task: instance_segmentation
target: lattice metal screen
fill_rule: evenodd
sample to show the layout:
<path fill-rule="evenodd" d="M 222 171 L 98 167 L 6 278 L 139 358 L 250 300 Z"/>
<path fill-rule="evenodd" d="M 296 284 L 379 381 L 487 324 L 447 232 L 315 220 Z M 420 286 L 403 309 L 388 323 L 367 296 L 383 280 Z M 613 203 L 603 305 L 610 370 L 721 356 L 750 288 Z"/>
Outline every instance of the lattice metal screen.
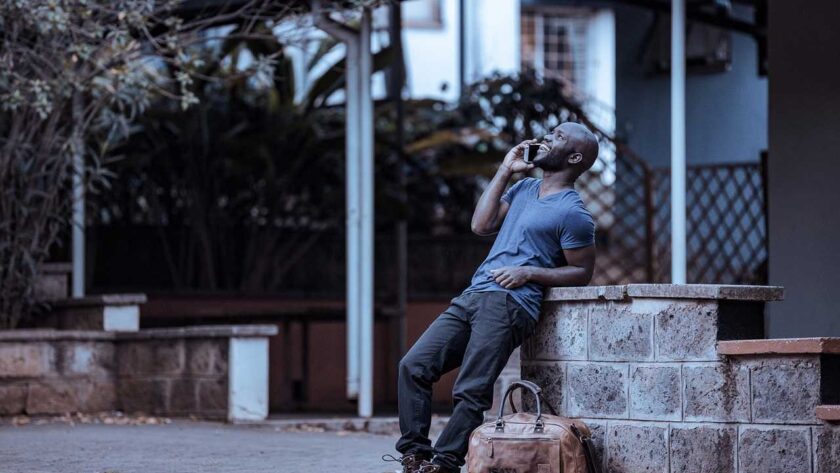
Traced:
<path fill-rule="evenodd" d="M 608 161 L 597 163 L 593 170 L 583 175 L 578 182 L 578 190 L 596 221 L 596 235 L 598 254 L 592 284 L 601 285 L 648 281 L 651 270 L 650 262 L 652 241 L 649 230 L 649 184 L 649 172 L 643 162 L 633 158 L 612 153 L 615 157 Z"/>
<path fill-rule="evenodd" d="M 767 284 L 767 240 L 763 166 L 759 163 L 690 166 L 687 170 L 688 283 Z M 619 154 L 615 159 L 615 182 L 607 187 L 598 171 L 585 174 L 578 183 L 579 190 L 597 222 L 598 257 L 592 284 L 620 284 L 636 282 L 669 282 L 670 275 L 670 169 L 651 170 L 641 159 Z"/>
<path fill-rule="evenodd" d="M 688 243 L 687 254 L 687 278 L 689 282 L 696 283 L 767 284 L 767 235 L 763 169 L 760 163 L 690 166 L 687 170 L 687 223 Z M 670 276 L 670 171 L 665 169 L 653 171 L 654 195 L 653 231 L 656 236 L 653 255 L 655 281 L 667 281 Z"/>

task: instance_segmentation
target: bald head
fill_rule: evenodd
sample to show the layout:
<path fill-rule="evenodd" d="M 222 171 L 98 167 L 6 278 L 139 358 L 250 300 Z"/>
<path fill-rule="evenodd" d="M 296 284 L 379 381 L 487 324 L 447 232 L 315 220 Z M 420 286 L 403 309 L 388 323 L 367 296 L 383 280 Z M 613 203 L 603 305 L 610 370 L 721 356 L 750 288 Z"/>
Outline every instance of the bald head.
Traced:
<path fill-rule="evenodd" d="M 590 169 L 597 159 L 599 152 L 599 145 L 597 137 L 586 127 L 578 123 L 568 122 L 561 125 L 566 126 L 571 130 L 571 146 L 573 150 L 581 154 L 581 160 L 575 167 L 577 177 L 589 169 Z"/>
<path fill-rule="evenodd" d="M 536 165 L 547 171 L 554 172 L 564 170 L 569 170 L 575 179 L 592 167 L 597 159 L 599 152 L 599 145 L 597 137 L 586 127 L 578 123 L 572 122 L 566 122 L 559 125 L 549 134 L 545 136 L 544 143 L 550 144 L 551 150 L 539 160 L 535 161 Z"/>

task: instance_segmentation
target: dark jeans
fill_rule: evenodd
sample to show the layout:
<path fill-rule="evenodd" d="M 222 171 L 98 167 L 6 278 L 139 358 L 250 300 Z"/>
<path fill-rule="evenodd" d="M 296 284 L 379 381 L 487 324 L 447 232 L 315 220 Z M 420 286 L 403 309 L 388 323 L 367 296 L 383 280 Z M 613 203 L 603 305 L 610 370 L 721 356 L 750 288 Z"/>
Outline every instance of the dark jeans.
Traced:
<path fill-rule="evenodd" d="M 400 362 L 398 386 L 399 418 L 402 435 L 395 448 L 402 454 L 419 453 L 430 457 L 435 455 L 435 461 L 456 471 L 464 463 L 470 433 L 483 422 L 483 413 L 492 406 L 494 384 L 513 352 L 533 330 L 536 322 L 506 291 L 493 291 L 463 294 L 453 299 L 450 306 L 432 323 Z M 460 366 L 460 370 L 453 391 L 454 410 L 450 419 L 433 448 L 428 437 L 431 419 L 432 386 L 444 374 Z"/>

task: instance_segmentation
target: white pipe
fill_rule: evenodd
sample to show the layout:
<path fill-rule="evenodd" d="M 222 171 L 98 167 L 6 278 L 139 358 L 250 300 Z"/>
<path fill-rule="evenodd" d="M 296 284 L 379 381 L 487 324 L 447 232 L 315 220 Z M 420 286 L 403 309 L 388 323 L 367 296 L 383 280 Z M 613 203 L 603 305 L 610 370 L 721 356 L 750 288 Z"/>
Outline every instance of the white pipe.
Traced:
<path fill-rule="evenodd" d="M 329 18 L 322 8 L 318 0 L 312 2 L 316 26 L 345 43 L 346 47 L 346 87 L 345 91 L 346 111 L 345 137 L 346 159 L 345 163 L 346 177 L 346 296 L 347 328 L 346 339 L 347 399 L 357 399 L 359 395 L 359 352 L 360 297 L 361 279 L 360 268 L 360 251 L 361 247 L 360 220 L 361 187 L 360 180 L 360 97 L 359 57 L 360 41 L 356 31 Z"/>
<path fill-rule="evenodd" d="M 671 191 L 672 284 L 686 284 L 686 169 L 685 84 L 686 76 L 685 65 L 685 0 L 672 0 L 671 46 Z"/>
<path fill-rule="evenodd" d="M 84 141 L 77 131 L 74 135 L 72 189 L 72 288 L 71 295 L 75 298 L 84 297 L 85 293 L 85 199 L 84 176 Z M 80 124 L 83 120 L 83 106 L 80 94 L 76 93 L 73 97 L 72 104 L 72 115 L 76 124 Z"/>
<path fill-rule="evenodd" d="M 373 391 L 374 293 L 373 281 L 374 263 L 374 147 L 373 106 L 371 88 L 372 62 L 371 45 L 371 10 L 365 6 L 362 12 L 362 18 L 360 28 L 360 104 L 361 118 L 359 122 L 361 129 L 361 221 L 361 288 L 360 341 L 360 385 L 358 405 L 358 416 L 370 418 L 373 414 Z"/>

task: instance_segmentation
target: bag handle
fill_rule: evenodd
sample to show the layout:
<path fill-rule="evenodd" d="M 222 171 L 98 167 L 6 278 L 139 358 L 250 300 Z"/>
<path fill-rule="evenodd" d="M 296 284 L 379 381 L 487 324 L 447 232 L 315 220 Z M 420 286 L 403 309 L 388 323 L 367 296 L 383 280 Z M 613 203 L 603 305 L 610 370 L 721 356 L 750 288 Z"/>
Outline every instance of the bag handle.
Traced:
<path fill-rule="evenodd" d="M 547 407 L 549 412 L 555 416 L 559 416 L 552 404 L 547 401 L 541 392 L 538 394 L 543 406 Z M 513 396 L 510 396 L 508 399 L 510 408 L 512 413 L 517 413 L 518 411 L 514 403 Z"/>
<path fill-rule="evenodd" d="M 535 423 L 535 432 L 540 433 L 544 431 L 544 424 L 541 417 L 541 388 L 533 382 L 522 380 L 518 380 L 511 383 L 505 392 L 501 402 L 498 417 L 496 421 L 496 432 L 504 432 L 504 421 L 503 419 L 505 403 L 513 391 L 517 389 L 522 388 L 529 390 L 535 398 L 537 415 Z"/>

